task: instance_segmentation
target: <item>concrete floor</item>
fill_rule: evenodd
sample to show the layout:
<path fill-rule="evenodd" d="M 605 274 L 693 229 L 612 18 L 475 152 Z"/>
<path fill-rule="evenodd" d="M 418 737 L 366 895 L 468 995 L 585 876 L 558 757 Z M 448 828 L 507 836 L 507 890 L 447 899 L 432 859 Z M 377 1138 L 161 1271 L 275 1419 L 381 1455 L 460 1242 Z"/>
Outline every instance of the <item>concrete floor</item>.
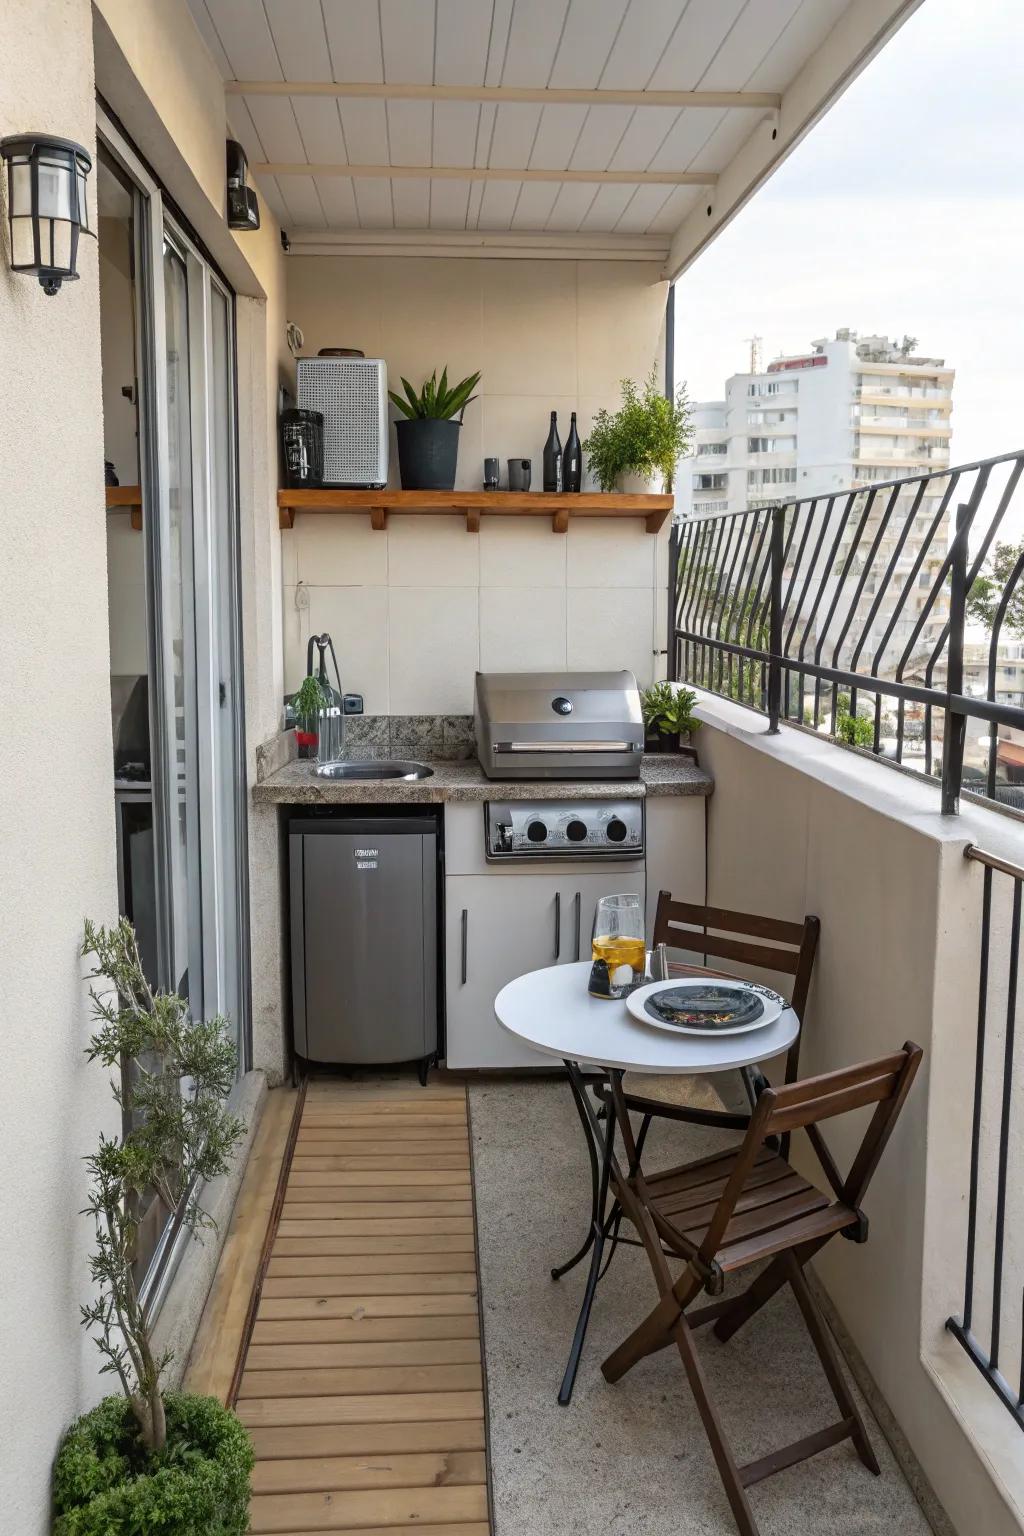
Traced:
<path fill-rule="evenodd" d="M 566 1083 L 546 1080 L 480 1081 L 470 1092 L 489 1406 L 496 1536 L 735 1536 L 734 1523 L 677 1354 L 667 1350 L 642 1362 L 613 1388 L 600 1375 L 600 1362 L 651 1308 L 657 1295 L 647 1261 L 636 1249 L 621 1249 L 600 1286 L 572 1405 L 561 1409 L 555 1400 L 582 1293 L 585 1265 L 553 1284 L 549 1267 L 569 1257 L 583 1237 L 589 1210 L 589 1177 L 582 1134 Z M 711 1389 L 740 1461 L 756 1457 L 836 1420 L 838 1413 L 792 1298 L 785 1292 L 725 1346 L 703 1329 L 698 1338 Z M 863 1468 L 848 1442 L 756 1486 L 749 1497 L 764 1536 L 928 1536 L 930 1527 L 870 1413 L 871 1438 L 883 1470 L 878 1479 Z M 701 1155 L 722 1144 L 722 1134 L 663 1124 L 652 1131 L 645 1159 L 648 1168 Z"/>

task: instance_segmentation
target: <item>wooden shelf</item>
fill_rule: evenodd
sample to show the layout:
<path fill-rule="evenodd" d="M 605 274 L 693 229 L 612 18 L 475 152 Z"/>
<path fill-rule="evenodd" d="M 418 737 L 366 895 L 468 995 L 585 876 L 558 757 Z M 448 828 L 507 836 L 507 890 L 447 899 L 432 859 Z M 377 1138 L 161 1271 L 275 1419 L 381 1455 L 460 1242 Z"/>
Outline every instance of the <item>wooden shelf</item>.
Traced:
<path fill-rule="evenodd" d="M 130 520 L 132 529 L 142 531 L 142 507 L 141 488 L 137 485 L 106 486 L 106 505 L 108 512 L 112 510 L 130 510 L 131 515 Z"/>
<path fill-rule="evenodd" d="M 278 493 L 280 527 L 293 528 L 296 511 L 319 513 L 369 513 L 372 529 L 386 530 L 389 511 L 415 515 L 464 514 L 468 533 L 478 533 L 482 516 L 551 517 L 552 532 L 566 534 L 571 517 L 644 518 L 647 533 L 657 534 L 672 511 L 675 498 L 670 494 L 572 493 L 518 492 L 307 489 L 282 489 Z"/>

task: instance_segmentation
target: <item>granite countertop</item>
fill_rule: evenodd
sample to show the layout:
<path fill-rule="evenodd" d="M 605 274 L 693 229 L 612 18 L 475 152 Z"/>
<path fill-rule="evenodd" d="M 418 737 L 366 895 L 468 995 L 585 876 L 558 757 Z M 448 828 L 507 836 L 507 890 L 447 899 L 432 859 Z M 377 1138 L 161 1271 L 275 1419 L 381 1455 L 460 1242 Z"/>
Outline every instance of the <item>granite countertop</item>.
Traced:
<path fill-rule="evenodd" d="M 503 781 L 487 779 L 477 762 L 426 760 L 433 769 L 432 777 L 421 780 L 330 780 L 317 777 L 310 762 L 293 760 L 270 774 L 252 788 L 253 799 L 260 803 L 297 804 L 328 804 L 435 803 L 498 800 L 624 799 L 651 796 L 710 795 L 714 784 L 710 775 L 685 756 L 645 755 L 639 780 L 541 780 Z"/>

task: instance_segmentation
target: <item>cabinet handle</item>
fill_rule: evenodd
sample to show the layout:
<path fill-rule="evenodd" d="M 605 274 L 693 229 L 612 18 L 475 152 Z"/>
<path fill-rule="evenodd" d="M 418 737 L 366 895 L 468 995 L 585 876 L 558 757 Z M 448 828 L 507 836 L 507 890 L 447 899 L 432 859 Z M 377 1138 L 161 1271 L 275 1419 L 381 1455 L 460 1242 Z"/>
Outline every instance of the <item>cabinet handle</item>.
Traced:
<path fill-rule="evenodd" d="M 561 893 L 556 890 L 555 897 L 554 942 L 554 959 L 557 964 L 560 954 L 561 905 Z"/>
<path fill-rule="evenodd" d="M 580 959 L 581 931 L 581 892 L 577 891 L 574 898 L 575 912 L 574 916 L 575 932 L 575 959 L 578 963 Z"/>
<path fill-rule="evenodd" d="M 468 966 L 468 909 L 462 909 L 461 918 L 461 984 L 465 986 L 467 982 Z"/>

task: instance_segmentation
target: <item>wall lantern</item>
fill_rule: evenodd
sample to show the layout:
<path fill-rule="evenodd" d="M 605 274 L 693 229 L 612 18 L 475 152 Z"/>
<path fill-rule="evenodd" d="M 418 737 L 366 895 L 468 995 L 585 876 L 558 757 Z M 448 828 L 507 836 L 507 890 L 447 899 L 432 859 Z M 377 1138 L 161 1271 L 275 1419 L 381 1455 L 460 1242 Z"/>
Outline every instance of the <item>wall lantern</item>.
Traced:
<path fill-rule="evenodd" d="M 63 281 L 75 281 L 79 275 L 76 268 L 80 230 L 94 235 L 89 218 L 86 185 L 93 161 L 85 149 L 72 141 L 38 134 L 8 136 L 0 140 L 0 155 L 7 164 L 7 209 L 10 232 L 10 262 L 12 271 L 36 275 L 46 295 L 57 294 Z"/>

